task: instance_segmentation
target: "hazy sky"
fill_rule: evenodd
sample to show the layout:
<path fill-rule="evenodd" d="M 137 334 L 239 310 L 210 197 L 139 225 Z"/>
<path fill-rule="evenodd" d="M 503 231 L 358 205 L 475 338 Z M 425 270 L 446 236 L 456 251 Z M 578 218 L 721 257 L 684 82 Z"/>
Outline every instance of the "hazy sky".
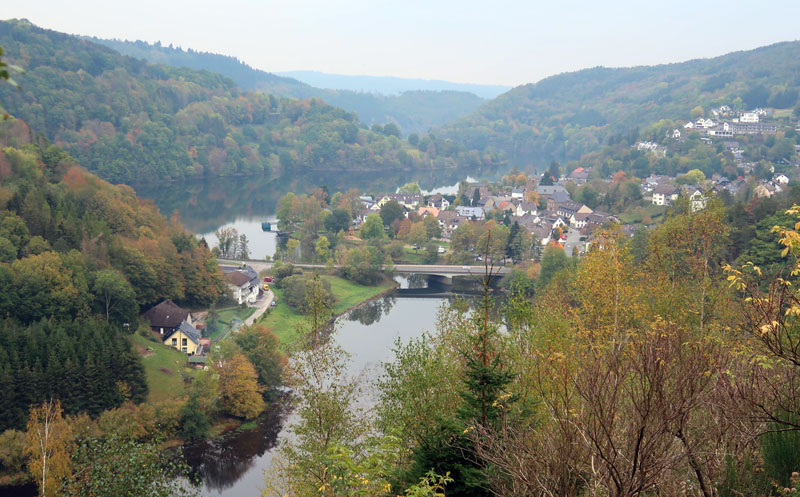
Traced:
<path fill-rule="evenodd" d="M 307 69 L 332 73 L 384 75 L 478 83 L 516 85 L 535 81 L 550 75 L 593 66 L 624 66 L 673 62 L 716 55 L 800 38 L 800 0 L 632 0 L 582 1 L 560 0 L 541 1 L 403 0 L 260 0 L 126 0 L 2 0 L 0 18 L 26 18 L 40 26 L 68 33 L 155 42 L 236 56 L 256 68 L 274 72 Z"/>

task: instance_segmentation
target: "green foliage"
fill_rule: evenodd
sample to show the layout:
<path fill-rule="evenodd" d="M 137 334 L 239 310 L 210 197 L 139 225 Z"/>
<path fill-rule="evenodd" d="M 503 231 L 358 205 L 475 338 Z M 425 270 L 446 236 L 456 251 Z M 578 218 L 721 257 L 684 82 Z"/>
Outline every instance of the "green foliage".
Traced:
<path fill-rule="evenodd" d="M 182 439 L 188 442 L 192 442 L 204 439 L 208 436 L 210 425 L 205 413 L 202 409 L 196 395 L 190 395 L 189 399 L 181 408 L 180 414 L 181 418 L 180 425 L 180 435 Z"/>
<path fill-rule="evenodd" d="M 311 94 L 301 95 L 306 99 L 280 98 L 257 91 L 246 92 L 237 88 L 232 80 L 212 72 L 150 64 L 122 55 L 95 43 L 36 27 L 25 21 L 4 21 L 0 27 L 0 42 L 6 50 L 5 57 L 26 69 L 23 93 L 5 84 L 0 90 L 0 99 L 9 113 L 26 121 L 31 127 L 62 146 L 83 165 L 110 181 L 141 184 L 159 180 L 315 169 L 333 170 L 418 168 L 426 169 L 443 164 L 454 166 L 472 156 L 471 163 L 499 163 L 501 159 L 489 154 L 470 156 L 464 147 L 444 144 L 421 152 L 400 139 L 400 129 L 391 123 L 379 133 L 359 129 L 356 114 L 329 105 Z"/>
<path fill-rule="evenodd" d="M 386 237 L 385 236 L 384 224 L 380 215 L 374 213 L 368 215 L 361 229 L 361 237 L 366 240 L 372 240 Z"/>
<path fill-rule="evenodd" d="M 548 245 L 544 250 L 541 259 L 541 269 L 536 282 L 536 287 L 537 291 L 546 288 L 549 283 L 555 274 L 564 269 L 570 268 L 572 264 L 562 248 L 554 245 Z"/>
<path fill-rule="evenodd" d="M 243 352 L 255 369 L 258 375 L 258 383 L 262 387 L 265 400 L 273 400 L 277 396 L 278 388 L 283 385 L 283 371 L 287 360 L 280 351 L 278 338 L 268 329 L 260 325 L 253 325 L 241 329 L 233 336 L 235 342 Z"/>
<path fill-rule="evenodd" d="M 321 299 L 322 303 L 328 308 L 332 308 L 333 304 L 335 300 L 330 289 L 330 283 L 326 280 L 321 279 L 312 274 L 304 274 L 286 277 L 281 282 L 281 286 L 284 290 L 284 298 L 289 305 L 300 312 L 305 313 L 310 309 L 310 297 L 313 295 Z"/>
<path fill-rule="evenodd" d="M 734 53 L 710 59 L 658 66 L 619 68 L 598 67 L 549 77 L 538 82 L 520 86 L 486 103 L 473 113 L 438 129 L 436 135 L 452 139 L 467 148 L 482 152 L 504 152 L 513 164 L 535 165 L 542 172 L 551 161 L 577 161 L 607 144 L 625 144 L 629 149 L 639 138 L 638 130 L 662 120 L 687 121 L 696 105 L 708 107 L 726 104 L 739 110 L 771 106 L 788 109 L 797 102 L 798 82 L 792 69 L 781 61 L 797 59 L 800 49 L 800 42 L 787 42 L 747 51 Z M 665 134 L 642 138 L 663 140 Z M 550 184 L 550 174 L 546 174 L 542 184 Z"/>
<path fill-rule="evenodd" d="M 397 220 L 402 220 L 404 217 L 404 209 L 397 201 L 391 200 L 382 206 L 381 206 L 379 214 L 384 226 L 391 226 Z"/>
<path fill-rule="evenodd" d="M 26 327 L 5 319 L 0 325 L 0 430 L 24 427 L 29 407 L 51 398 L 60 399 L 66 414 L 85 412 L 95 416 L 104 410 L 120 406 L 127 396 L 136 403 L 146 400 L 148 389 L 141 362 L 130 343 L 115 327 L 93 320 L 46 320 Z"/>
<path fill-rule="evenodd" d="M 384 257 L 381 251 L 377 247 L 371 246 L 353 248 L 347 251 L 343 254 L 342 267 L 341 271 L 345 278 L 364 285 L 372 285 L 378 282 L 381 278 L 381 268 L 384 261 Z"/>
<path fill-rule="evenodd" d="M 178 477 L 188 475 L 188 468 L 177 459 L 161 451 L 157 444 L 150 442 L 141 442 L 133 439 L 113 436 L 103 440 L 90 438 L 81 442 L 73 456 L 74 474 L 65 480 L 59 494 L 69 497 L 101 495 L 108 496 L 121 496 L 146 495 L 156 497 L 174 497 L 199 495 L 198 489 L 186 484 Z"/>

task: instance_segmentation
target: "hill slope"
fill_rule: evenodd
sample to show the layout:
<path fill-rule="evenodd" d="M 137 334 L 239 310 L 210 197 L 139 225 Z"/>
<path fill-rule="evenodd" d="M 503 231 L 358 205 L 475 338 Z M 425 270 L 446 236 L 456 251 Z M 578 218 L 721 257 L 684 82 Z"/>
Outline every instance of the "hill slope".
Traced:
<path fill-rule="evenodd" d="M 424 133 L 431 127 L 445 124 L 477 109 L 485 100 L 470 92 L 472 90 L 495 96 L 506 89 L 443 82 L 370 77 L 370 86 L 358 86 L 359 83 L 342 83 L 342 87 L 336 86 L 325 89 L 312 86 L 294 79 L 255 69 L 233 57 L 148 43 L 140 41 L 105 40 L 97 38 L 85 38 L 91 41 L 104 45 L 122 54 L 145 60 L 152 63 L 210 71 L 229 77 L 242 89 L 260 91 L 278 96 L 297 98 L 319 98 L 330 104 L 358 114 L 360 120 L 369 125 L 393 122 L 399 126 L 404 133 Z M 373 88 L 386 88 L 391 91 L 372 91 Z M 360 77 L 343 77 L 346 82 L 351 78 L 361 81 Z"/>
<path fill-rule="evenodd" d="M 0 44 L 5 50 L 4 59 L 27 70 L 17 79 L 23 90 L 18 92 L 9 85 L 0 85 L 0 100 L 8 112 L 26 121 L 32 129 L 67 149 L 80 163 L 104 178 L 115 182 L 138 183 L 169 179 L 267 172 L 278 174 L 300 170 L 381 170 L 447 168 L 466 163 L 491 166 L 501 160 L 500 156 L 471 154 L 453 143 L 426 137 L 412 144 L 399 138 L 399 130 L 393 125 L 374 131 L 363 129 L 355 115 L 317 100 L 281 99 L 256 92 L 242 92 L 230 79 L 209 72 L 149 64 L 88 41 L 34 26 L 26 21 L 0 21 Z"/>
<path fill-rule="evenodd" d="M 496 147 L 506 152 L 516 166 L 534 165 L 540 168 L 555 159 L 560 161 L 580 158 L 582 154 L 596 150 L 611 137 L 663 119 L 690 119 L 691 110 L 700 105 L 707 114 L 714 107 L 724 104 L 741 109 L 760 107 L 790 108 L 797 104 L 800 82 L 800 42 L 785 42 L 749 51 L 733 53 L 715 58 L 664 65 L 614 69 L 599 67 L 550 77 L 536 83 L 520 86 L 483 105 L 478 111 L 443 127 L 435 132 L 453 139 L 470 148 Z"/>

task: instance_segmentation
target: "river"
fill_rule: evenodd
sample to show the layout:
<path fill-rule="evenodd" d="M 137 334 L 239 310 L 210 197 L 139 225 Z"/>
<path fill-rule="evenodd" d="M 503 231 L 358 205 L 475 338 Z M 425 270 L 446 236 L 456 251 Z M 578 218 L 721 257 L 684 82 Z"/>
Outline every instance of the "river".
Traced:
<path fill-rule="evenodd" d="M 216 243 L 215 231 L 221 227 L 234 227 L 241 234 L 246 234 L 250 242 L 251 257 L 260 259 L 275 252 L 275 235 L 261 231 L 261 221 L 273 221 L 277 200 L 288 192 L 307 193 L 318 187 L 326 186 L 331 193 L 355 187 L 362 192 L 394 192 L 400 186 L 410 181 L 418 182 L 425 193 L 456 193 L 458 182 L 468 177 L 464 171 L 438 171 L 418 173 L 405 172 L 395 173 L 319 174 L 278 178 L 264 176 L 227 178 L 135 187 L 138 196 L 152 201 L 166 217 L 176 212 L 189 231 L 206 238 L 212 248 Z M 407 341 L 433 329 L 439 307 L 448 299 L 433 288 L 416 296 L 410 289 L 426 286 L 424 279 L 411 277 L 398 279 L 402 288 L 388 296 L 365 304 L 338 319 L 336 340 L 352 357 L 350 369 L 353 374 L 363 373 L 368 382 L 380 374 L 380 363 L 392 360 L 394 343 L 398 338 Z M 259 496 L 264 484 L 264 470 L 269 466 L 273 450 L 291 417 L 284 404 L 276 403 L 260 421 L 255 428 L 185 447 L 184 455 L 194 474 L 201 483 L 201 494 L 207 496 L 246 497 Z M 35 486 L 8 488 L 17 497 L 35 495 Z"/>
<path fill-rule="evenodd" d="M 356 188 L 360 192 L 382 193 L 395 192 L 398 187 L 408 182 L 418 182 L 424 193 L 436 192 L 453 194 L 457 192 L 459 182 L 479 173 L 475 171 L 444 170 L 413 173 L 408 171 L 371 173 L 318 173 L 276 178 L 268 176 L 232 177 L 138 186 L 134 187 L 140 197 L 153 201 L 163 215 L 169 216 L 176 211 L 188 230 L 206 239 L 211 248 L 218 243 L 214 232 L 221 227 L 231 227 L 248 237 L 251 259 L 261 259 L 274 254 L 276 241 L 275 234 L 262 232 L 261 223 L 265 221 L 275 221 L 275 211 L 278 200 L 287 193 L 309 193 L 317 187 L 327 187 L 330 193 Z"/>
<path fill-rule="evenodd" d="M 260 259 L 275 254 L 276 235 L 261 230 L 262 221 L 275 221 L 276 201 L 288 192 L 307 193 L 318 187 L 326 186 L 331 193 L 356 187 L 361 192 L 394 192 L 400 185 L 413 181 L 418 182 L 424 192 L 456 193 L 459 181 L 469 178 L 465 173 L 448 171 L 411 175 L 400 173 L 394 175 L 358 173 L 355 177 L 338 174 L 319 174 L 287 178 L 249 177 L 228 178 L 152 187 L 139 187 L 136 192 L 144 198 L 153 200 L 165 216 L 177 211 L 187 229 L 205 238 L 212 248 L 217 242 L 214 232 L 221 227 L 231 227 L 248 237 L 251 257 Z M 336 340 L 351 356 L 350 372 L 362 375 L 369 382 L 379 375 L 381 363 L 392 359 L 396 339 L 407 341 L 433 329 L 438 310 L 447 299 L 431 288 L 423 295 L 409 295 L 409 289 L 427 285 L 423 278 L 398 278 L 402 289 L 384 298 L 369 302 L 337 320 Z M 184 455 L 196 478 L 201 482 L 202 495 L 233 497 L 258 496 L 264 486 L 264 470 L 269 467 L 273 450 L 291 417 L 284 405 L 277 402 L 260 421 L 255 429 L 231 434 L 184 448 Z"/>
<path fill-rule="evenodd" d="M 398 338 L 405 342 L 433 329 L 440 306 L 446 301 L 446 297 L 428 296 L 423 297 L 401 296 L 396 292 L 388 296 L 365 304 L 338 319 L 335 340 L 351 355 L 350 370 L 351 375 L 360 375 L 367 384 L 365 390 L 369 392 L 369 386 L 381 372 L 381 363 L 392 360 L 394 344 Z M 202 495 L 232 497 L 258 496 L 264 486 L 264 470 L 269 467 L 273 451 L 283 430 L 292 420 L 283 404 L 277 403 L 267 416 L 262 419 L 256 429 L 230 434 L 222 438 L 186 447 L 183 452 L 187 462 L 200 482 Z M 407 280 L 401 279 L 401 287 L 407 287 Z"/>

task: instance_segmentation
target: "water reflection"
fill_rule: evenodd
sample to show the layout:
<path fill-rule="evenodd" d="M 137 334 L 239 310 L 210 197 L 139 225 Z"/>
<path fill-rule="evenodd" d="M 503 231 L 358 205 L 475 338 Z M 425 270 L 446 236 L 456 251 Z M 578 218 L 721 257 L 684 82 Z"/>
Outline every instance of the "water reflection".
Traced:
<path fill-rule="evenodd" d="M 392 191 L 408 182 L 418 182 L 424 190 L 434 190 L 446 184 L 448 192 L 468 175 L 485 176 L 482 172 L 469 169 L 449 169 L 433 171 L 363 172 L 354 173 L 332 172 L 318 172 L 279 177 L 257 176 L 215 178 L 149 185 L 133 185 L 139 196 L 153 201 L 163 214 L 168 215 L 177 210 L 186 228 L 195 233 L 209 233 L 238 219 L 260 220 L 274 214 L 277 201 L 288 192 L 307 193 L 318 187 L 327 186 L 330 192 L 345 191 L 351 188 L 375 193 Z"/>
<path fill-rule="evenodd" d="M 269 406 L 267 414 L 260 418 L 255 429 L 229 434 L 220 438 L 197 443 L 183 448 L 184 459 L 192 469 L 190 476 L 195 480 L 201 482 L 206 490 L 212 490 L 219 493 L 234 486 L 254 465 L 266 453 L 276 446 L 279 434 L 288 413 L 288 399 L 282 399 Z"/>
<path fill-rule="evenodd" d="M 383 314 L 388 314 L 391 310 L 396 301 L 395 297 L 391 295 L 365 303 L 349 312 L 345 319 L 352 321 L 356 321 L 363 325 L 367 326 L 378 322 Z"/>

